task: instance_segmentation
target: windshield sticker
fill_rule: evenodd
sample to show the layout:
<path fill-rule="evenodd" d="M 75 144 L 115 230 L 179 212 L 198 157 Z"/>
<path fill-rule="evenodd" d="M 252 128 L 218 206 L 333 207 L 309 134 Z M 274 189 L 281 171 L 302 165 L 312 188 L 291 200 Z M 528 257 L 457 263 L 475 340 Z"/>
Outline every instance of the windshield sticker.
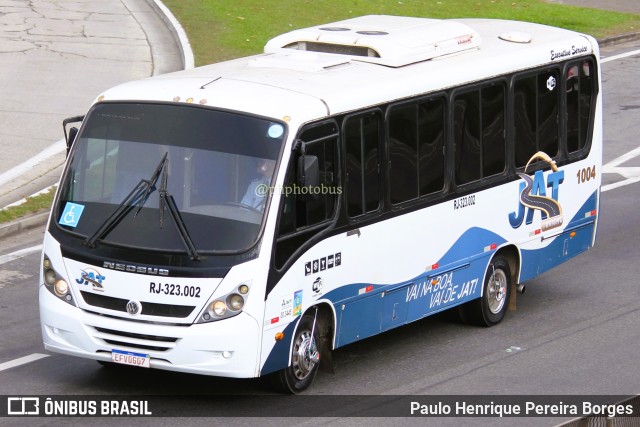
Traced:
<path fill-rule="evenodd" d="M 75 228 L 77 226 L 85 206 L 75 203 L 67 202 L 64 210 L 59 221 L 59 225 L 67 226 Z"/>
<path fill-rule="evenodd" d="M 271 138 L 279 138 L 283 135 L 284 131 L 284 127 L 282 125 L 278 124 L 273 124 L 269 127 L 268 132 L 268 136 Z"/>

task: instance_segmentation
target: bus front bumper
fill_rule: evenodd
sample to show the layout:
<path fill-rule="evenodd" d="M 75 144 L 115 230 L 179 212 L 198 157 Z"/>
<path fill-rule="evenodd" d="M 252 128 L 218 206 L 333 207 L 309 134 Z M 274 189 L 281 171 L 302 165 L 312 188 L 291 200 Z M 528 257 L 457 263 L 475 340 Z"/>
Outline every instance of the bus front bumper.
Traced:
<path fill-rule="evenodd" d="M 39 299 L 41 326 L 44 345 L 46 349 L 54 352 L 102 361 L 111 361 L 112 349 L 150 355 L 150 368 L 205 375 L 240 378 L 251 378 L 259 375 L 258 363 L 260 344 L 259 326 L 256 320 L 245 313 L 219 321 L 204 324 L 178 325 L 155 324 L 114 318 L 88 312 L 63 302 L 54 296 L 41 285 L 39 291 Z"/>

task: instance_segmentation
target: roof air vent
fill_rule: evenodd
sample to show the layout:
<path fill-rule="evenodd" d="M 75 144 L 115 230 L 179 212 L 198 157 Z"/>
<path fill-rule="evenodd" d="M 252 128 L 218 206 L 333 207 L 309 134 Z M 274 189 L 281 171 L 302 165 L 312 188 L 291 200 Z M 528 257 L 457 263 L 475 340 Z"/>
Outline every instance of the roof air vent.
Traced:
<path fill-rule="evenodd" d="M 520 43 L 524 44 L 532 42 L 532 37 L 530 34 L 519 32 L 506 32 L 508 33 L 503 33 L 498 36 L 502 40 L 515 43 Z"/>
<path fill-rule="evenodd" d="M 355 33 L 359 34 L 364 35 L 387 35 L 390 33 L 383 31 L 358 31 Z"/>
<path fill-rule="evenodd" d="M 362 46 L 346 45 L 321 43 L 306 41 L 299 41 L 284 46 L 284 48 L 315 52 L 329 53 L 362 57 L 372 57 L 379 58 L 380 56 L 376 51 L 370 48 Z"/>
<path fill-rule="evenodd" d="M 264 52 L 274 54 L 295 51 L 317 52 L 322 55 L 331 54 L 349 57 L 351 61 L 368 62 L 393 67 L 399 67 L 451 54 L 478 49 L 481 41 L 478 33 L 467 25 L 451 20 L 441 20 L 422 18 L 390 16 L 370 15 L 294 31 L 275 37 L 266 44 Z"/>

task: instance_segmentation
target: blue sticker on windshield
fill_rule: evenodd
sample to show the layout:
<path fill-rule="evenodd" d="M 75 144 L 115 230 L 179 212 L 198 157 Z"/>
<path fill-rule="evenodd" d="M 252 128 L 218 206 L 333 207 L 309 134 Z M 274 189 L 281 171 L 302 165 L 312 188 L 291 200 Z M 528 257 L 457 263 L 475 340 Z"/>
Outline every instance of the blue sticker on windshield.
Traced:
<path fill-rule="evenodd" d="M 268 136 L 272 138 L 279 138 L 283 135 L 284 131 L 284 127 L 282 125 L 278 124 L 273 124 L 269 127 L 268 132 Z"/>
<path fill-rule="evenodd" d="M 85 206 L 75 203 L 67 202 L 65 208 L 59 221 L 59 224 L 64 226 L 75 227 L 77 226 Z"/>

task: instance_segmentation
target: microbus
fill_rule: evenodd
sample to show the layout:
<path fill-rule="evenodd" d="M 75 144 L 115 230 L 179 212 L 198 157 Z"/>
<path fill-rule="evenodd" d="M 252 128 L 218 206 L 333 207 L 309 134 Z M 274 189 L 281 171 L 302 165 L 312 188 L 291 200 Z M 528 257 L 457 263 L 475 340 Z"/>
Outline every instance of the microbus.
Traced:
<path fill-rule="evenodd" d="M 268 41 L 262 54 L 123 84 L 98 95 L 86 114 L 64 120 L 68 156 L 46 230 L 42 252 L 39 303 L 45 349 L 101 362 L 240 379 L 270 375 L 279 389 L 293 394 L 305 390 L 335 349 L 455 307 L 465 321 L 487 327 L 499 323 L 523 283 L 589 249 L 595 242 L 600 192 L 602 152 L 602 108 L 598 44 L 592 37 L 563 29 L 523 22 L 481 19 L 442 20 L 392 16 L 365 16 L 285 33 Z"/>

